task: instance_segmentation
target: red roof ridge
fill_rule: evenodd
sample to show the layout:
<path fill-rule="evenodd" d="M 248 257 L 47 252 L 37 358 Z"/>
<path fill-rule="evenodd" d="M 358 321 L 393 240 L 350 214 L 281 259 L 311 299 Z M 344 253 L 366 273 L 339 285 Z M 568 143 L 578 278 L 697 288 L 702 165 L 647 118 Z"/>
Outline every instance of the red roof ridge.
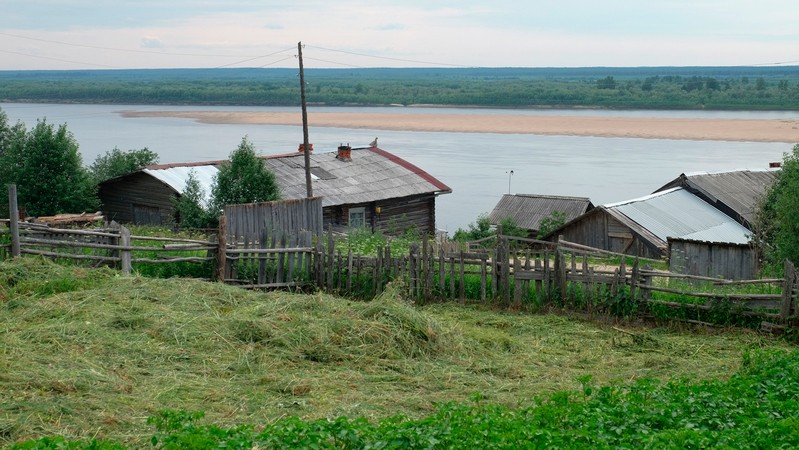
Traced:
<path fill-rule="evenodd" d="M 452 192 L 452 189 L 428 173 L 417 166 L 405 160 L 398 156 L 374 146 L 365 148 L 367 150 L 382 156 L 418 175 L 438 188 L 440 191 L 448 193 Z"/>

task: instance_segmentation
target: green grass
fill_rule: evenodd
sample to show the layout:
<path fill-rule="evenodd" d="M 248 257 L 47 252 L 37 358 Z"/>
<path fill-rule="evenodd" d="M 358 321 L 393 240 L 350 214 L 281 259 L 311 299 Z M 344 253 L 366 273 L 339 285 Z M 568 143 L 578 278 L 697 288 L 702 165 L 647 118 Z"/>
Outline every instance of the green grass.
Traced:
<path fill-rule="evenodd" d="M 357 302 L 322 294 L 260 293 L 195 280 L 124 277 L 113 271 L 60 266 L 38 258 L 23 258 L 0 265 L 0 445 L 47 436 L 63 436 L 68 439 L 111 439 L 125 445 L 144 446 L 155 432 L 146 419 L 164 410 L 204 411 L 208 421 L 222 427 L 271 423 L 292 415 L 307 420 L 343 417 L 375 421 L 400 414 L 419 421 L 440 413 L 441 403 L 475 400 L 512 411 L 562 390 L 580 390 L 587 375 L 598 385 L 633 382 L 643 378 L 724 380 L 740 368 L 745 351 L 788 347 L 784 342 L 741 330 L 713 333 L 625 327 L 633 335 L 566 316 L 511 313 L 466 306 L 440 304 L 418 307 L 400 298 L 396 287 L 372 302 Z"/>

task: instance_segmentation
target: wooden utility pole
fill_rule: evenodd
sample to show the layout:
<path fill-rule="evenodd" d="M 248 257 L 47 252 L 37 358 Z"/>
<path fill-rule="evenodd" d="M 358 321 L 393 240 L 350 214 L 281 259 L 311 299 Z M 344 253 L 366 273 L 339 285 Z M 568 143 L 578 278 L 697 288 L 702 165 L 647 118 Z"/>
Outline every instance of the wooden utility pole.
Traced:
<path fill-rule="evenodd" d="M 313 192 L 310 168 L 310 151 L 308 127 L 307 111 L 305 85 L 302 52 L 302 46 L 301 42 L 298 42 L 299 76 L 300 76 L 301 92 L 301 104 L 302 112 L 303 134 L 304 157 L 306 186 L 306 193 L 308 198 L 313 197 Z"/>

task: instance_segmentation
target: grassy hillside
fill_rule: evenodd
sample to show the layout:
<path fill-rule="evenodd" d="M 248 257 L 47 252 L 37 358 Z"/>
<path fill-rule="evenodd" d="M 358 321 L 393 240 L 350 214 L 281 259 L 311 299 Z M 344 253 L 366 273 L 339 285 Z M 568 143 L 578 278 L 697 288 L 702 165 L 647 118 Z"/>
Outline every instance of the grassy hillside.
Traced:
<path fill-rule="evenodd" d="M 785 343 L 749 332 L 735 331 L 706 334 L 620 326 L 635 335 L 557 315 L 526 315 L 454 305 L 435 305 L 418 308 L 401 300 L 393 289 L 373 302 L 355 302 L 320 294 L 256 293 L 218 284 L 179 279 L 153 279 L 120 276 L 114 271 L 57 266 L 37 258 L 0 263 L 0 434 L 0 445 L 52 435 L 80 438 L 112 439 L 127 445 L 146 445 L 154 431 L 145 420 L 162 409 L 204 411 L 208 420 L 218 425 L 267 424 L 291 415 L 309 419 L 344 416 L 377 419 L 402 414 L 416 419 L 433 415 L 439 402 L 475 400 L 508 407 L 528 406 L 535 399 L 564 389 L 580 390 L 589 375 L 596 384 L 631 383 L 642 378 L 725 379 L 741 367 L 743 354 L 750 349 L 787 347 Z"/>

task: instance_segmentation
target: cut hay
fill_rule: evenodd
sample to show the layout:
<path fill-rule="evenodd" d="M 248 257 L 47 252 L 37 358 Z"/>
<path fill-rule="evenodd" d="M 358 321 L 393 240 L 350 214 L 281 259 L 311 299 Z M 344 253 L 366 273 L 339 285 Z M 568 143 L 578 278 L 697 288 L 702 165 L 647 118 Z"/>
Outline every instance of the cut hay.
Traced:
<path fill-rule="evenodd" d="M 152 432 L 145 419 L 163 409 L 205 411 L 208 420 L 221 425 L 267 423 L 291 414 L 306 418 L 347 416 L 384 417 L 400 413 L 413 417 L 425 416 L 441 401 L 466 401 L 478 391 L 486 401 L 513 406 L 560 389 L 579 389 L 578 377 L 590 374 L 598 384 L 644 377 L 725 377 L 735 371 L 746 348 L 784 346 L 781 342 L 744 331 L 700 335 L 662 330 L 631 329 L 647 339 L 635 340 L 610 328 L 559 316 L 494 312 L 461 305 L 436 305 L 420 308 L 404 301 L 391 289 L 372 302 L 356 302 L 323 294 L 257 293 L 219 284 L 180 279 L 151 279 L 119 276 L 113 271 L 57 266 L 37 258 L 24 258 L 0 264 L 0 417 L 0 446 L 46 435 L 111 438 L 136 446 L 145 445 Z"/>

